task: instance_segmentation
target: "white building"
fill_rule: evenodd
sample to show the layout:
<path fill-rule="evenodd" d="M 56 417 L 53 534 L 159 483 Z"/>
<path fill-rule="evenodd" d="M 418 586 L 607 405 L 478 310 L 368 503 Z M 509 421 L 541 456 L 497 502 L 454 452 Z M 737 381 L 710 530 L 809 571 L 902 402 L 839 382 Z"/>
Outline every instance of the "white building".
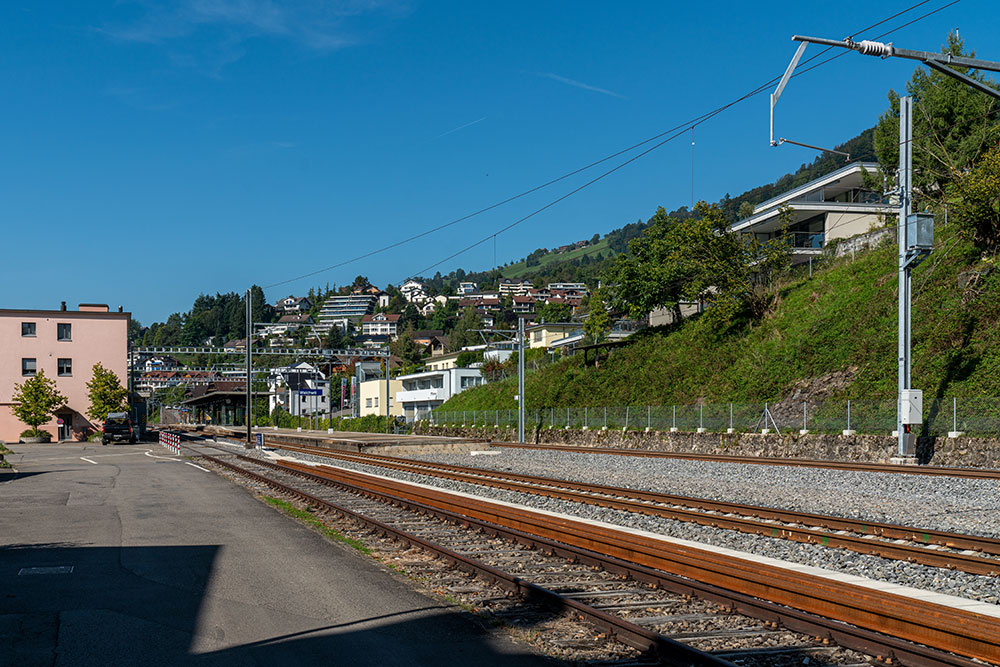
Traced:
<path fill-rule="evenodd" d="M 399 287 L 401 293 L 408 303 L 420 304 L 427 300 L 428 296 L 424 285 L 417 280 L 409 279 Z"/>
<path fill-rule="evenodd" d="M 553 283 L 550 283 L 546 286 L 550 293 L 554 291 L 574 291 L 586 294 L 588 291 L 586 284 L 581 282 L 557 282 Z"/>
<path fill-rule="evenodd" d="M 388 336 L 394 339 L 398 333 L 398 327 L 401 315 L 397 314 L 381 313 L 377 313 L 373 315 L 365 315 L 361 321 L 361 332 L 363 336 Z"/>
<path fill-rule="evenodd" d="M 402 389 L 395 394 L 396 402 L 400 407 L 407 422 L 428 418 L 431 412 L 453 396 L 469 388 L 483 384 L 484 380 L 478 368 L 450 368 L 442 370 L 431 371 L 401 376 L 397 379 L 402 383 Z"/>
<path fill-rule="evenodd" d="M 268 378 L 269 411 L 273 412 L 275 408 L 280 407 L 292 415 L 327 415 L 330 411 L 330 384 L 325 375 L 315 367 L 305 362 L 300 362 L 290 366 L 273 369 Z"/>
<path fill-rule="evenodd" d="M 733 224 L 730 230 L 742 233 L 753 234 L 762 242 L 786 234 L 791 235 L 793 264 L 808 261 L 809 257 L 821 254 L 824 246 L 831 240 L 851 237 L 885 225 L 885 215 L 897 212 L 880 191 L 873 191 L 865 187 L 863 177 L 865 171 L 878 174 L 878 163 L 855 162 L 757 205 L 752 215 Z M 782 230 L 781 211 L 787 207 L 791 213 L 788 230 Z"/>
<path fill-rule="evenodd" d="M 476 282 L 465 281 L 467 282 L 460 282 L 456 293 L 460 296 L 475 294 L 478 292 L 479 288 Z"/>
<path fill-rule="evenodd" d="M 296 297 L 291 295 L 278 301 L 274 306 L 276 310 L 288 313 L 303 312 L 307 312 L 312 308 L 312 304 L 308 297 Z"/>
<path fill-rule="evenodd" d="M 501 295 L 527 295 L 533 286 L 530 280 L 523 280 L 509 279 L 505 278 L 500 281 L 498 285 L 498 293 Z"/>

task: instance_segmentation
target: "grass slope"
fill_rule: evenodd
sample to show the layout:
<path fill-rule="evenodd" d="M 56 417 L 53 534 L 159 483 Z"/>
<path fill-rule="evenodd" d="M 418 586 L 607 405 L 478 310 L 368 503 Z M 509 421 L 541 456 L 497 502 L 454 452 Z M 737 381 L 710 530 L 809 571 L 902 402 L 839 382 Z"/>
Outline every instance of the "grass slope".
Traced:
<path fill-rule="evenodd" d="M 526 396 L 529 408 L 685 404 L 703 400 L 711 402 L 777 400 L 789 394 L 798 382 L 846 370 L 849 382 L 834 394 L 852 398 L 894 397 L 896 392 L 897 308 L 896 250 L 894 243 L 858 256 L 857 260 L 835 260 L 809 278 L 801 277 L 784 284 L 774 311 L 761 321 L 739 323 L 722 332 L 710 330 L 705 322 L 695 317 L 670 330 L 649 330 L 636 335 L 632 344 L 612 352 L 599 368 L 584 367 L 582 353 L 526 377 Z M 924 389 L 926 402 L 946 396 L 1000 396 L 1000 274 L 989 260 L 981 260 L 975 250 L 954 240 L 944 240 L 926 262 L 913 272 L 913 386 Z M 444 410 L 514 409 L 516 378 L 466 391 L 444 404 Z M 939 229 L 939 236 L 950 236 L 950 230 Z"/>
<path fill-rule="evenodd" d="M 566 262 L 581 258 L 586 255 L 591 257 L 595 261 L 609 254 L 614 254 L 609 245 L 607 238 L 603 238 L 598 243 L 561 253 L 551 251 L 539 258 L 538 264 L 528 267 L 524 261 L 515 263 L 503 269 L 503 277 L 514 278 L 520 278 L 554 264 Z"/>

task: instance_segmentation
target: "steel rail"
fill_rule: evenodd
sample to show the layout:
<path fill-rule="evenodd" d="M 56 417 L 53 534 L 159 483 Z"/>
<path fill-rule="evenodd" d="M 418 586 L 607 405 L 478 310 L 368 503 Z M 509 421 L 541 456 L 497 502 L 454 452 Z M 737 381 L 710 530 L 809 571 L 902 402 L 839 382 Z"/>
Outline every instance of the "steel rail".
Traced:
<path fill-rule="evenodd" d="M 548 515 L 523 508 L 505 505 L 337 468 L 286 463 L 273 465 L 277 469 L 297 471 L 311 479 L 324 479 L 364 487 L 375 493 L 392 495 L 559 542 L 773 602 L 837 621 L 964 656 L 1000 665 L 1000 636 L 997 618 L 906 596 L 762 563 L 684 544 L 673 543 L 647 534 L 637 534 L 582 520 Z"/>
<path fill-rule="evenodd" d="M 204 459 L 297 498 L 310 505 L 346 517 L 397 541 L 422 549 L 446 560 L 456 567 L 498 585 L 525 600 L 543 604 L 557 611 L 571 611 L 588 621 L 611 638 L 632 647 L 656 656 L 662 664 L 680 667 L 736 667 L 733 663 L 663 636 L 653 631 L 560 594 L 511 574 L 358 513 L 212 456 L 203 455 Z M 248 459 L 257 465 L 264 462 Z"/>
<path fill-rule="evenodd" d="M 874 631 L 839 622 L 697 580 L 679 576 L 599 553 L 472 518 L 464 514 L 451 512 L 361 486 L 316 475 L 307 471 L 288 470 L 274 463 L 239 457 L 258 465 L 299 475 L 306 479 L 431 515 L 499 537 L 503 537 L 544 551 L 628 577 L 636 581 L 653 585 L 676 594 L 693 596 L 727 606 L 735 612 L 774 623 L 780 623 L 791 630 L 827 638 L 844 647 L 853 648 L 892 662 L 917 667 L 981 667 L 982 663 Z"/>
<path fill-rule="evenodd" d="M 1000 540 L 884 524 L 728 503 L 695 499 L 600 485 L 583 484 L 554 479 L 442 464 L 417 462 L 379 455 L 347 453 L 288 445 L 284 449 L 335 459 L 442 478 L 649 515 L 776 538 L 837 548 L 899 560 L 906 560 L 933 567 L 958 569 L 972 574 L 992 576 L 1000 573 L 1000 560 L 965 554 L 936 551 L 924 547 L 881 541 L 793 526 L 777 526 L 762 520 L 703 513 L 705 511 L 722 511 L 790 523 L 796 522 L 833 531 L 849 530 L 856 533 L 966 549 L 979 548 L 987 553 L 1000 554 Z M 679 504 L 700 509 L 682 509 L 653 505 L 649 503 Z"/>
<path fill-rule="evenodd" d="M 1000 479 L 1000 469 L 986 468 L 967 468 L 923 465 L 917 466 L 809 459 L 800 459 L 718 455 L 631 449 L 549 444 L 529 444 L 498 442 L 490 442 L 491 447 L 566 451 L 576 453 L 609 454 L 627 456 L 751 464 L 832 469 L 838 470 L 908 474 L 932 476 L 947 476 L 978 479 Z"/>

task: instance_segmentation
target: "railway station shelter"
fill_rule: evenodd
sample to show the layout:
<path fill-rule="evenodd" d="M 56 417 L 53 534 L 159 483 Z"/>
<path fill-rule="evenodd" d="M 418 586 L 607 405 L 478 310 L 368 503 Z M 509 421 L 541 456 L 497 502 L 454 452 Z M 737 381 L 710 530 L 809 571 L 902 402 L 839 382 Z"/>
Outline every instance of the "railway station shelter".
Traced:
<path fill-rule="evenodd" d="M 191 420 L 195 423 L 230 426 L 245 425 L 246 403 L 245 383 L 224 381 L 192 386 L 189 390 L 189 396 L 180 403 L 191 410 Z M 267 401 L 267 392 L 256 391 L 254 395 L 254 401 Z"/>

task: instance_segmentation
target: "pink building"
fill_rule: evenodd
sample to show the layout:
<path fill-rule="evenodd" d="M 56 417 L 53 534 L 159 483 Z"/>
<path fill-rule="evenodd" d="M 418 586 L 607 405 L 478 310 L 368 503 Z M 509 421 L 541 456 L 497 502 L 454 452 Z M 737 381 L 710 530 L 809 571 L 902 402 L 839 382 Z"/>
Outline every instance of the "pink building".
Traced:
<path fill-rule="evenodd" d="M 14 386 L 41 370 L 55 382 L 60 393 L 68 399 L 66 405 L 49 424 L 40 426 L 58 440 L 82 439 L 99 427 L 86 417 L 89 401 L 86 383 L 92 379 L 92 367 L 98 362 L 117 374 L 123 385 L 127 387 L 127 335 L 130 312 L 109 312 L 108 305 L 80 304 L 78 311 L 65 310 L 65 301 L 61 310 L 20 310 L 0 309 L 0 441 L 16 442 L 21 432 L 28 428 L 13 415 L 11 402 Z"/>

